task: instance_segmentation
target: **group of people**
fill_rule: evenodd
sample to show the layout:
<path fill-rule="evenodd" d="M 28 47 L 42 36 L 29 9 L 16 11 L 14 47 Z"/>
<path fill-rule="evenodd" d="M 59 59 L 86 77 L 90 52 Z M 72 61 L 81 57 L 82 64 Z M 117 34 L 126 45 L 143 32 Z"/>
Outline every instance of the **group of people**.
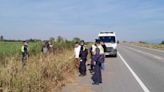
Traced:
<path fill-rule="evenodd" d="M 86 65 L 88 54 L 89 51 L 91 56 L 90 68 L 90 70 L 89 68 L 91 75 L 92 73 L 92 78 L 91 78 L 93 81 L 93 85 L 100 85 L 98 84 L 102 83 L 102 79 L 101 70 L 105 69 L 104 68 L 105 55 L 104 53 L 106 48 L 104 43 L 99 39 L 96 39 L 95 44 L 93 44 L 89 50 L 87 48 L 84 41 L 83 40 L 79 42 L 76 42 L 74 51 L 75 55 L 76 65 L 79 69 L 79 71 L 80 75 L 78 76 L 84 76 L 86 75 L 86 71 L 87 71 Z"/>
<path fill-rule="evenodd" d="M 42 50 L 41 51 L 45 54 L 51 51 L 52 51 L 53 45 L 52 46 L 51 42 L 47 41 L 45 41 L 42 47 Z"/>
<path fill-rule="evenodd" d="M 27 58 L 29 57 L 29 53 L 28 46 L 29 48 L 28 43 L 28 41 L 23 41 L 22 47 L 21 48 L 22 58 L 22 62 L 23 66 L 25 66 L 27 62 Z M 53 46 L 49 41 L 45 41 L 43 45 L 41 50 L 43 54 L 45 54 L 52 51 Z"/>
<path fill-rule="evenodd" d="M 94 85 L 98 85 L 98 84 L 102 83 L 102 79 L 101 70 L 104 70 L 104 65 L 105 57 L 104 53 L 106 48 L 104 44 L 101 40 L 97 39 L 96 39 L 95 43 L 91 46 L 92 47 L 88 49 L 85 44 L 84 40 L 75 43 L 74 53 L 75 53 L 76 66 L 78 67 L 79 71 L 79 76 L 85 76 L 87 71 L 86 63 L 88 58 L 88 52 L 90 52 L 91 59 L 90 66 L 90 70 L 89 68 L 91 75 L 92 73 L 92 78 L 90 78 L 94 81 L 93 82 Z M 23 66 L 25 66 L 27 61 L 27 57 L 29 57 L 28 47 L 28 43 L 27 41 L 23 41 L 23 44 L 21 48 L 22 56 L 22 60 Z M 43 53 L 47 53 L 49 49 L 53 47 L 49 42 L 45 42 L 45 44 L 43 46 L 42 51 Z"/>

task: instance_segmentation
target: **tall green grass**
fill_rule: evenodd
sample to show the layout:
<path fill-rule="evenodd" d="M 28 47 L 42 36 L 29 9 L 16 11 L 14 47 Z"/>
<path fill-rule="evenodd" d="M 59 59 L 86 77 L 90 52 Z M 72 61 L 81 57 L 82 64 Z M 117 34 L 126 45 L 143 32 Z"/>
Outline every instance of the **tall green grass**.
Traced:
<path fill-rule="evenodd" d="M 22 42 L 6 42 L 0 41 L 0 59 L 1 59 L 0 63 L 2 66 L 5 62 L 6 64 L 5 60 L 6 58 L 14 56 L 21 57 L 21 50 Z M 29 45 L 29 53 L 33 54 L 37 55 L 36 54 L 41 52 L 41 48 L 42 44 L 41 42 L 30 42 Z"/>

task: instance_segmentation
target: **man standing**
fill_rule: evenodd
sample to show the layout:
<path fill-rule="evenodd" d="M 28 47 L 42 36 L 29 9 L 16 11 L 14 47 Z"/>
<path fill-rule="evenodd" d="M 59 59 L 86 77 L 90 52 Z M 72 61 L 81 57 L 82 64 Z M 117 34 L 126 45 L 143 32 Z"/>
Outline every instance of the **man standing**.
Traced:
<path fill-rule="evenodd" d="M 75 58 L 76 67 L 79 68 L 80 62 L 80 57 L 79 59 L 80 51 L 81 46 L 80 46 L 78 41 L 77 43 L 76 41 L 74 50 Z"/>
<path fill-rule="evenodd" d="M 94 73 L 92 77 L 93 83 L 93 85 L 100 85 L 98 84 L 102 83 L 102 79 L 101 68 L 101 59 L 102 47 L 100 43 L 100 40 L 98 39 L 96 39 L 96 48 L 94 52 L 95 56 L 95 60 L 96 64 L 94 68 Z"/>
<path fill-rule="evenodd" d="M 28 42 L 27 41 L 23 41 L 23 44 L 21 48 L 22 56 L 22 62 L 23 66 L 25 66 L 27 62 L 27 57 L 29 56 L 28 49 Z"/>
<path fill-rule="evenodd" d="M 85 45 L 85 42 L 82 40 L 80 43 L 81 46 L 80 51 L 80 56 L 79 54 L 80 60 L 80 64 L 79 68 L 80 76 L 85 76 L 86 74 L 86 63 L 88 54 L 88 50 Z"/>
<path fill-rule="evenodd" d="M 96 48 L 96 44 L 93 44 L 90 49 L 91 60 L 90 67 L 90 73 L 94 72 L 93 71 L 94 66 L 95 58 L 94 52 Z"/>
<path fill-rule="evenodd" d="M 105 64 L 105 56 L 106 46 L 103 41 L 100 41 L 101 46 L 98 47 L 101 49 L 100 56 L 101 54 L 101 69 L 103 69 L 104 71 L 105 66 L 104 62 Z"/>

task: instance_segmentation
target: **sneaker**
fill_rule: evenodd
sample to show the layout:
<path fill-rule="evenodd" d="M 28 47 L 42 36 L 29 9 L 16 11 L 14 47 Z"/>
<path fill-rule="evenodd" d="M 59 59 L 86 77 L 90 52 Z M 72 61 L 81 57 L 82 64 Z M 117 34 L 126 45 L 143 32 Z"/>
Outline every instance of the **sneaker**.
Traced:
<path fill-rule="evenodd" d="M 99 83 L 94 83 L 96 82 L 92 83 L 92 85 L 99 85 Z"/>

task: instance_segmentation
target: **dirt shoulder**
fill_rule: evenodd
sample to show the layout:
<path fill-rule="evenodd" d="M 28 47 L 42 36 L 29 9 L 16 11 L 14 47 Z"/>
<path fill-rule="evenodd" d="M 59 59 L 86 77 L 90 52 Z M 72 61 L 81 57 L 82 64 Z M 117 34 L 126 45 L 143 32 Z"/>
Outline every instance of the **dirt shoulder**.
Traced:
<path fill-rule="evenodd" d="M 64 88 L 63 86 L 62 92 L 94 92 L 91 87 L 90 83 L 92 83 L 91 78 L 91 73 L 90 75 L 89 71 L 87 71 L 87 75 L 83 77 L 79 77 L 78 74 L 78 73 L 77 71 L 76 80 L 74 80 L 74 82 L 66 84 Z M 86 67 L 89 68 L 89 66 Z"/>

